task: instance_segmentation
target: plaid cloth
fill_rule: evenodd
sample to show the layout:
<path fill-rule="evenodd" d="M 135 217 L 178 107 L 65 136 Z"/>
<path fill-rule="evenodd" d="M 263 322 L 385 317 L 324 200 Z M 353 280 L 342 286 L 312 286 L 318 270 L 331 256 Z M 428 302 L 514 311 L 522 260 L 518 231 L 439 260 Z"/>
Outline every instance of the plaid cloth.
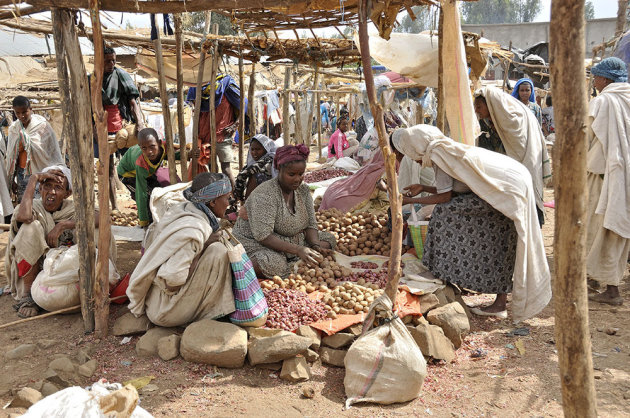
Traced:
<path fill-rule="evenodd" d="M 104 106 L 111 105 L 118 105 L 121 115 L 125 120 L 130 121 L 137 122 L 129 107 L 129 101 L 140 96 L 139 92 L 133 80 L 127 72 L 115 66 L 113 73 L 104 74 L 102 86 L 102 100 Z"/>

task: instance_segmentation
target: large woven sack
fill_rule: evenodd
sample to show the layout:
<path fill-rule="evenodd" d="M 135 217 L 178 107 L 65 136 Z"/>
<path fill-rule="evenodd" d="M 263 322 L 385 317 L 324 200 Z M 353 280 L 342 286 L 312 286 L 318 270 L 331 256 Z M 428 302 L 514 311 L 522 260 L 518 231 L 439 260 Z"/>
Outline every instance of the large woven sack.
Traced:
<path fill-rule="evenodd" d="M 31 295 L 35 303 L 42 308 L 48 311 L 54 311 L 71 307 L 80 304 L 79 289 L 79 261 L 78 246 L 74 245 L 70 247 L 62 247 L 50 249 L 47 253 L 42 269 L 34 281 L 31 290 Z M 114 265 L 110 259 L 109 270 L 109 278 L 110 284 L 116 283 L 120 277 Z"/>
<path fill-rule="evenodd" d="M 426 362 L 422 353 L 404 324 L 392 310 L 392 302 L 385 293 L 374 301 L 363 325 L 363 333 L 351 346 L 345 357 L 344 363 L 346 372 L 344 382 L 347 399 L 346 408 L 357 402 L 369 402 L 388 404 L 410 401 L 419 396 L 422 384 L 426 376 Z M 372 329 L 375 320 L 381 324 Z"/>

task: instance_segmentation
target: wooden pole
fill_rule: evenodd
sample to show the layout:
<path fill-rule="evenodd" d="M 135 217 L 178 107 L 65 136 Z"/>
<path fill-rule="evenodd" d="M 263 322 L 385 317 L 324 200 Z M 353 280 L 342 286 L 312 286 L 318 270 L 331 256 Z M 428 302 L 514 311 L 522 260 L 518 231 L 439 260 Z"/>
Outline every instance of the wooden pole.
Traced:
<path fill-rule="evenodd" d="M 218 172 L 216 157 L 217 159 L 216 149 L 217 145 L 216 122 L 215 94 L 216 88 L 216 82 L 218 62 L 218 42 L 215 40 L 212 51 L 210 82 L 210 97 L 209 101 L 210 123 L 211 150 L 210 167 L 210 172 Z M 218 34 L 218 24 L 213 24 L 212 31 L 214 35 Z"/>
<path fill-rule="evenodd" d="M 618 11 L 617 15 L 615 35 L 620 36 L 624 32 L 626 24 L 626 16 L 628 4 L 628 0 L 618 0 Z"/>
<path fill-rule="evenodd" d="M 389 145 L 383 115 L 383 110 L 377 100 L 371 63 L 367 26 L 369 13 L 368 6 L 369 0 L 359 0 L 359 36 L 361 52 L 361 58 L 365 80 L 367 94 L 379 139 L 379 145 L 384 157 L 388 193 L 390 198 L 392 222 L 392 229 L 390 257 L 388 269 L 388 281 L 385 292 L 393 303 L 396 299 L 397 290 L 400 277 L 400 267 L 402 244 L 402 197 L 399 192 L 396 172 L 395 170 L 396 158 Z"/>
<path fill-rule="evenodd" d="M 321 159 L 322 157 L 322 127 L 321 112 L 319 107 L 321 99 L 321 93 L 316 93 L 316 100 L 315 107 L 316 105 L 317 125 L 317 140 L 318 154 L 318 158 Z"/>
<path fill-rule="evenodd" d="M 196 92 L 193 120 L 193 134 L 192 149 L 193 155 L 191 163 L 192 164 L 191 173 L 193 179 L 196 176 L 198 167 L 197 168 L 198 163 L 197 158 L 195 155 L 199 147 L 198 141 L 199 125 L 201 111 L 202 93 L 202 88 L 204 75 L 205 59 L 205 50 L 201 47 L 200 54 L 199 65 L 197 77 Z M 204 29 L 203 37 L 206 38 L 208 33 L 211 19 L 211 12 L 206 12 L 206 19 Z"/>
<path fill-rule="evenodd" d="M 586 194 L 586 162 L 587 144 L 584 127 L 587 114 L 586 92 L 584 83 L 574 81 L 584 79 L 584 3 L 571 0 L 553 0 L 551 7 L 550 44 L 550 55 L 551 80 L 554 87 L 554 107 L 556 126 L 556 138 L 554 168 L 554 179 L 555 197 L 557 202 L 554 241 L 555 280 L 554 285 L 555 323 L 556 343 L 562 390 L 564 416 L 569 417 L 597 417 L 589 326 L 586 275 Z"/>
<path fill-rule="evenodd" d="M 160 100 L 162 107 L 162 111 L 164 122 L 164 133 L 166 141 L 166 147 L 169 170 L 169 176 L 171 184 L 175 184 L 177 182 L 177 178 L 173 140 L 173 132 L 171 120 L 170 106 L 169 108 L 166 80 L 163 68 L 163 58 L 160 31 L 158 27 L 157 33 L 157 37 L 154 41 L 154 45 L 156 61 L 156 65 L 158 72 L 158 77 L 160 96 Z"/>
<path fill-rule="evenodd" d="M 177 112 L 178 132 L 180 147 L 180 164 L 181 178 L 185 180 L 187 173 L 187 158 L 186 137 L 184 119 L 184 101 L 183 68 L 182 55 L 183 51 L 182 18 L 181 14 L 175 14 L 174 18 L 176 45 L 176 60 L 177 82 Z"/>
<path fill-rule="evenodd" d="M 243 57 L 239 55 L 239 82 L 240 102 L 239 123 L 238 127 L 239 137 L 239 142 L 238 146 L 239 150 L 239 170 L 241 170 L 244 164 L 244 153 L 245 131 L 245 95 L 243 90 L 244 86 L 244 76 Z"/>
<path fill-rule="evenodd" d="M 319 112 L 319 105 L 314 103 L 316 95 L 316 93 L 311 93 L 306 96 L 307 114 L 308 119 L 307 122 L 307 131 L 305 140 L 306 146 L 310 149 L 312 141 L 313 115 L 314 114 L 316 107 Z M 313 90 L 316 90 L 318 88 L 319 80 L 319 70 L 317 65 L 314 66 L 313 85 Z M 310 103 L 311 106 L 309 106 L 309 101 Z"/>
<path fill-rule="evenodd" d="M 445 111 L 445 97 L 443 77 L 443 47 L 442 43 L 443 37 L 443 14 L 441 6 L 439 12 L 438 35 L 438 53 L 439 57 L 438 62 L 438 89 L 436 125 L 440 130 L 446 134 L 445 129 L 446 122 Z"/>
<path fill-rule="evenodd" d="M 291 132 L 289 111 L 290 101 L 290 93 L 286 90 L 288 90 L 290 86 L 291 74 L 291 67 L 287 66 L 285 69 L 284 80 L 283 102 L 282 105 L 282 127 L 284 143 L 289 144 L 291 143 L 290 130 Z"/>
<path fill-rule="evenodd" d="M 303 144 L 304 142 L 302 128 L 302 116 L 300 110 L 300 97 L 298 92 L 294 92 L 295 112 L 296 110 L 295 117 L 295 131 L 294 140 L 296 144 Z"/>
<path fill-rule="evenodd" d="M 73 20 L 74 13 L 66 9 L 53 9 L 52 16 L 59 83 L 67 82 L 69 86 L 60 88 L 60 94 L 70 94 L 61 98 L 65 124 L 67 123 L 69 135 L 68 152 L 72 174 L 73 196 L 76 222 L 75 235 L 79 250 L 79 268 L 81 308 L 85 332 L 94 332 L 94 312 L 93 303 L 95 250 L 94 237 L 95 212 L 94 207 L 93 150 L 93 139 L 90 97 L 86 72 L 76 29 Z M 64 69 L 68 69 L 68 74 L 61 74 Z"/>
<path fill-rule="evenodd" d="M 255 85 L 256 81 L 255 76 L 255 62 L 252 62 L 252 70 L 250 76 L 248 91 L 248 110 L 250 121 L 249 134 L 252 138 L 256 133 L 255 107 Z"/>
<path fill-rule="evenodd" d="M 107 134 L 107 112 L 103 110 L 102 95 L 102 89 L 104 61 L 104 48 L 99 11 L 98 0 L 90 0 L 90 14 L 92 23 L 94 52 L 94 71 L 91 78 L 91 94 L 93 117 L 97 134 L 99 154 L 98 177 L 99 223 L 98 252 L 96 269 L 97 275 L 94 285 L 95 330 L 99 338 L 107 337 L 109 310 L 109 259 L 111 235 L 109 205 L 109 150 Z"/>

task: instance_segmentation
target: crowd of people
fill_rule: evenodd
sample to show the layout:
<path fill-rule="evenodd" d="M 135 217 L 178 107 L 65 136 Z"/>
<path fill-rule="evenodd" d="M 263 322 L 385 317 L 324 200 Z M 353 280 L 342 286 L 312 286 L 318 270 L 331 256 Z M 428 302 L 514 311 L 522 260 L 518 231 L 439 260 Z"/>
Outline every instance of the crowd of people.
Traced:
<path fill-rule="evenodd" d="M 310 151 L 305 145 L 281 145 L 261 133 L 250 137 L 246 164 L 234 178 L 229 166 L 240 91 L 228 75 L 216 79 L 217 153 L 223 174 L 208 172 L 210 133 L 199 125 L 199 172 L 186 187 L 171 184 L 165 164 L 166 148 L 155 129 L 145 127 L 137 101 L 137 91 L 124 71 L 115 67 L 115 52 L 107 50 L 103 101 L 108 111 L 108 132 L 113 135 L 133 122 L 138 143 L 121 151 L 117 169 L 118 178 L 136 201 L 140 226 L 147 227 L 142 256 L 132 274 L 127 291 L 133 315 L 146 315 L 156 326 L 179 326 L 199 319 L 224 317 L 239 309 L 232 290 L 233 269 L 231 251 L 233 241 L 242 244 L 250 267 L 259 279 L 288 276 L 297 260 L 316 266 L 337 247 L 333 235 L 318 229 L 311 190 L 303 181 Z M 519 321 L 537 315 L 551 299 L 550 277 L 541 229 L 545 221 L 544 188 L 552 179 L 545 134 L 553 133 L 553 111 L 546 113 L 537 105 L 532 80 L 521 79 L 510 94 L 494 87 L 484 87 L 474 93 L 474 107 L 483 130 L 476 146 L 461 145 L 430 124 L 405 127 L 393 112 L 384 115 L 397 170 L 407 163 L 430 175 L 405 180 L 402 203 L 415 211 L 426 206 L 433 210 L 422 212 L 429 221 L 422 261 L 433 277 L 467 290 L 497 295 L 492 304 L 471 309 L 476 315 L 506 318 L 509 293 L 513 320 Z M 0 191 L 3 214 L 10 224 L 5 266 L 18 315 L 27 318 L 41 312 L 30 291 L 50 249 L 74 244 L 75 214 L 70 170 L 66 166 L 55 135 L 46 119 L 33 113 L 28 99 L 18 96 L 12 102 L 17 120 L 9 127 L 9 138 L 2 176 L 6 176 L 7 192 Z M 589 113 L 587 263 L 590 287 L 606 286 L 603 292 L 590 295 L 594 301 L 616 305 L 623 303 L 619 290 L 630 248 L 630 93 L 624 62 L 608 58 L 592 68 L 598 96 L 591 101 Z M 331 134 L 327 148 L 329 161 L 352 157 L 361 168 L 353 175 L 332 183 L 323 195 L 320 210 L 334 208 L 349 212 L 388 205 L 384 156 L 376 144 L 377 134 L 373 127 L 367 127 L 361 138 L 349 140 L 346 134 L 353 127 L 346 111 L 338 114 L 322 103 L 319 109 Z M 152 207 L 151 196 L 158 187 L 169 200 L 167 205 Z M 234 222 L 231 233 L 221 226 L 221 219 L 231 217 Z M 205 85 L 201 112 L 203 121 L 208 111 Z M 115 244 L 109 258 L 116 259 Z"/>

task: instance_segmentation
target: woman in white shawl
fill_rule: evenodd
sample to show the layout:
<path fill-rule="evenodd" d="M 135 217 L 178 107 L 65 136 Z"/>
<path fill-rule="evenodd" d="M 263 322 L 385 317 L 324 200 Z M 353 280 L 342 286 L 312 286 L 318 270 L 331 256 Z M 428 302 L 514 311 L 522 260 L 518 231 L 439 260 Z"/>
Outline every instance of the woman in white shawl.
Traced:
<path fill-rule="evenodd" d="M 436 172 L 436 187 L 415 185 L 409 188 L 409 196 L 424 191 L 437 194 L 421 199 L 423 203 L 437 203 L 430 222 L 423 262 L 436 277 L 469 289 L 482 291 L 492 289 L 498 293 L 497 300 L 490 306 L 471 310 L 478 315 L 506 317 L 507 292 L 511 287 L 512 297 L 511 309 L 514 321 L 518 322 L 536 315 L 545 307 L 551 298 L 550 277 L 541 232 L 537 221 L 531 177 L 525 167 L 502 155 L 487 150 L 458 143 L 448 138 L 437 128 L 427 125 L 418 125 L 395 131 L 392 135 L 392 142 L 397 150 L 426 166 L 432 165 Z M 485 276 L 490 276 L 499 282 L 491 283 Z"/>
<path fill-rule="evenodd" d="M 233 204 L 234 206 L 238 201 L 243 202 L 257 186 L 277 175 L 276 171 L 273 167 L 273 161 L 277 147 L 274 141 L 265 135 L 258 134 L 251 139 L 248 153 L 246 166 L 241 169 L 235 181 L 235 185 L 233 193 L 235 200 Z"/>
<path fill-rule="evenodd" d="M 543 133 L 537 119 L 529 108 L 517 99 L 495 87 L 487 86 L 475 92 L 475 110 L 479 118 L 486 121 L 490 125 L 492 130 L 496 130 L 507 155 L 524 165 L 530 173 L 532 178 L 536 200 L 537 211 L 540 227 L 544 222 L 544 214 L 543 195 L 545 182 L 551 181 L 551 168 Z"/>
<path fill-rule="evenodd" d="M 12 102 L 13 110 L 18 119 L 11 124 L 9 128 L 5 167 L 7 171 L 7 179 L 16 196 L 16 201 L 20 202 L 31 174 L 41 172 L 47 167 L 64 163 L 54 131 L 45 118 L 32 112 L 30 101 L 26 97 L 16 96 Z"/>

